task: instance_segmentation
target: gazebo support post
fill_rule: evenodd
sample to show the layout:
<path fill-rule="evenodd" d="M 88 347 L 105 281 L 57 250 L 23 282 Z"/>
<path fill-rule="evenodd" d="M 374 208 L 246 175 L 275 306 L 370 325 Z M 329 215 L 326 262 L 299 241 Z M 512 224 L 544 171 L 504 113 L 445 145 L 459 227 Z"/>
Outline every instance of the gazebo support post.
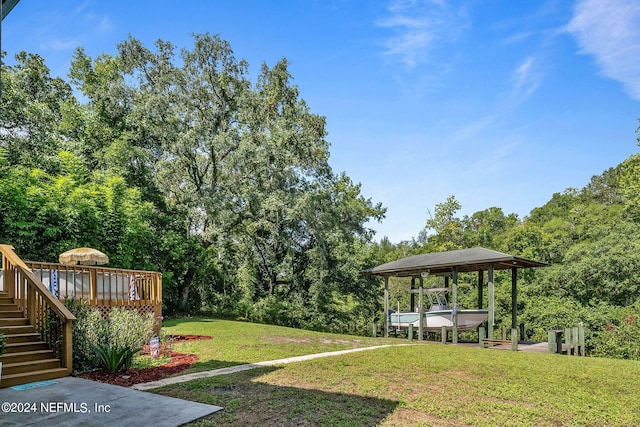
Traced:
<path fill-rule="evenodd" d="M 453 307 L 452 316 L 452 340 L 453 344 L 458 344 L 458 313 L 457 295 L 458 273 L 457 268 L 453 266 L 452 273 L 452 283 L 453 281 L 452 290 L 452 309 Z"/>
<path fill-rule="evenodd" d="M 384 331 L 384 337 L 387 338 L 389 337 L 389 329 L 390 325 L 389 320 L 389 277 L 384 275 L 384 326 L 385 324 Z"/>
<path fill-rule="evenodd" d="M 489 340 L 494 338 L 495 309 L 494 294 L 494 268 L 492 263 L 488 267 L 488 311 L 487 332 Z"/>
<path fill-rule="evenodd" d="M 484 271 L 479 269 L 478 274 L 478 309 L 482 309 L 483 303 L 483 297 Z"/>
<path fill-rule="evenodd" d="M 512 288 L 511 292 L 512 300 L 512 324 L 511 326 L 512 330 L 517 328 L 517 268 L 513 266 L 512 271 Z"/>
<path fill-rule="evenodd" d="M 410 294 L 410 311 L 414 311 L 415 309 L 415 295 L 412 291 Z M 415 288 L 415 277 L 412 276 L 411 279 L 411 290 L 413 291 Z"/>
<path fill-rule="evenodd" d="M 424 314 L 424 306 L 423 295 L 424 281 L 422 275 L 419 278 L 419 313 L 418 340 L 422 342 L 424 335 L 424 328 L 423 324 L 424 318 L 423 320 Z"/>

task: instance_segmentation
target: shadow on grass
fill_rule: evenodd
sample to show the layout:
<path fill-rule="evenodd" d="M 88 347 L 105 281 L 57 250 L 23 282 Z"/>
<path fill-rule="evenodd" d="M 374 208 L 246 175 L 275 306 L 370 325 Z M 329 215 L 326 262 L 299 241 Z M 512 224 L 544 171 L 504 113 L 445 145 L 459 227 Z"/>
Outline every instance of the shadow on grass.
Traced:
<path fill-rule="evenodd" d="M 197 316 L 195 317 L 185 317 L 167 318 L 162 321 L 162 327 L 170 327 L 178 325 L 184 323 L 198 323 L 217 322 L 220 320 L 214 318 Z"/>
<path fill-rule="evenodd" d="M 193 373 L 207 371 L 215 370 L 228 367 L 235 366 L 244 365 L 248 363 L 239 362 L 218 360 L 209 360 L 207 361 L 198 361 L 190 366 L 188 373 Z"/>
<path fill-rule="evenodd" d="M 268 384 L 263 376 L 282 368 L 274 367 L 263 367 L 238 373 L 203 379 L 173 385 L 154 390 L 155 393 L 192 401 L 221 406 L 225 410 L 188 425 L 193 426 L 267 426 L 271 425 L 286 426 L 313 425 L 349 426 L 363 426 L 378 425 L 396 409 L 400 402 L 390 400 L 304 388 L 304 384 L 297 387 Z"/>

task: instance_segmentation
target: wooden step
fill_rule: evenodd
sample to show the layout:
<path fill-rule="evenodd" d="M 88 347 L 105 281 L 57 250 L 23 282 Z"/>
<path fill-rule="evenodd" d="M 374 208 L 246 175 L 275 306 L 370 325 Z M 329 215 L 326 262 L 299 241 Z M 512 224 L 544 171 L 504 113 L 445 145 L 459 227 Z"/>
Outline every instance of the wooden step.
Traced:
<path fill-rule="evenodd" d="M 2 375 L 9 375 L 28 372 L 39 371 L 51 369 L 60 368 L 61 366 L 59 359 L 44 359 L 40 360 L 35 360 L 11 363 L 7 363 L 3 361 L 2 371 Z"/>
<path fill-rule="evenodd" d="M 16 310 L 7 310 L 5 311 L 0 311 L 0 318 L 20 318 L 24 317 L 22 311 Z"/>
<path fill-rule="evenodd" d="M 6 344 L 19 343 L 27 343 L 36 341 L 40 341 L 41 338 L 39 333 L 31 332 L 33 333 L 17 333 L 6 335 Z"/>
<path fill-rule="evenodd" d="M 15 334 L 34 333 L 36 332 L 35 327 L 28 325 L 14 325 L 10 326 L 0 326 L 0 333 L 3 333 L 5 335 Z"/>
<path fill-rule="evenodd" d="M 40 350 L 48 350 L 47 342 L 41 341 L 37 341 L 35 342 L 26 342 L 10 343 L 6 345 L 6 353 L 13 353 L 33 351 Z"/>
<path fill-rule="evenodd" d="M 48 349 L 46 350 L 36 350 L 21 352 L 8 353 L 4 353 L 0 358 L 0 362 L 7 363 L 25 362 L 28 361 L 48 359 L 53 359 L 53 351 Z"/>
<path fill-rule="evenodd" d="M 0 388 L 40 381 L 49 380 L 68 376 L 68 371 L 64 368 L 57 368 L 24 373 L 4 375 L 4 366 L 0 379 Z"/>
<path fill-rule="evenodd" d="M 29 319 L 22 317 L 18 317 L 14 318 L 0 318 L 0 327 L 7 326 L 20 326 L 29 325 Z"/>
<path fill-rule="evenodd" d="M 0 358 L 2 365 L 2 371 L 0 375 L 0 388 L 40 381 L 64 377 L 69 375 L 69 370 L 61 367 L 61 361 L 53 356 L 53 352 L 40 337 L 35 328 L 24 315 L 23 311 L 19 309 L 13 298 L 9 298 L 8 292 L 0 292 L 0 332 L 7 337 L 6 351 Z"/>

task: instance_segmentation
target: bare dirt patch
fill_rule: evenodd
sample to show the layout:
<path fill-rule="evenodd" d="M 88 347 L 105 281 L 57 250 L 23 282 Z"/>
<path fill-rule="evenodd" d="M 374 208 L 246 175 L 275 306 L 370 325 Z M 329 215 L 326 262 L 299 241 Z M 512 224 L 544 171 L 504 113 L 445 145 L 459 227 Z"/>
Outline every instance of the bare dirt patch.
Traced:
<path fill-rule="evenodd" d="M 282 337 L 266 337 L 268 338 L 264 338 L 264 341 L 270 342 L 278 344 L 293 343 L 308 343 L 311 341 L 308 339 L 304 338 Z"/>
<path fill-rule="evenodd" d="M 411 425 L 426 425 L 436 427 L 471 427 L 471 424 L 462 424 L 460 420 L 454 419 L 446 419 L 438 416 L 407 408 L 398 408 L 385 419 L 380 425 L 383 426 Z"/>
<path fill-rule="evenodd" d="M 323 339 L 320 341 L 324 344 L 357 344 L 361 341 L 359 340 L 355 340 L 335 339 Z"/>

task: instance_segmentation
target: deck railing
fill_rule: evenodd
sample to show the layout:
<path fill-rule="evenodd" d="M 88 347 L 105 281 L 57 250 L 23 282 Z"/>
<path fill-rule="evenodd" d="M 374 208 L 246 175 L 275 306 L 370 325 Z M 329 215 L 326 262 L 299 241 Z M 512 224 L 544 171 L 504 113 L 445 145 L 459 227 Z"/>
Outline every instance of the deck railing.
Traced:
<path fill-rule="evenodd" d="M 61 360 L 61 364 L 70 374 L 72 369 L 72 321 L 76 320 L 75 316 L 52 294 L 42 282 L 15 253 L 11 245 L 0 245 L 0 252 L 2 256 L 2 290 L 7 292 L 8 296 L 14 299 L 18 307 L 29 320 L 41 337 L 53 351 L 55 356 Z"/>
<path fill-rule="evenodd" d="M 70 299 L 80 299 L 84 301 L 90 306 L 97 307 L 106 318 L 113 307 L 123 307 L 129 309 L 135 309 L 143 314 L 153 313 L 155 320 L 155 330 L 159 333 L 162 317 L 162 275 L 158 272 L 79 265 L 69 265 L 30 261 L 24 262 L 48 289 L 61 300 Z"/>
<path fill-rule="evenodd" d="M 154 305 L 162 303 L 162 283 L 161 274 L 157 272 L 78 265 L 68 265 L 30 261 L 24 261 L 38 278 L 61 299 L 70 298 L 82 299 L 88 301 L 90 305 L 129 306 L 135 306 Z M 57 289 L 51 289 L 55 280 L 53 275 L 57 276 Z"/>

